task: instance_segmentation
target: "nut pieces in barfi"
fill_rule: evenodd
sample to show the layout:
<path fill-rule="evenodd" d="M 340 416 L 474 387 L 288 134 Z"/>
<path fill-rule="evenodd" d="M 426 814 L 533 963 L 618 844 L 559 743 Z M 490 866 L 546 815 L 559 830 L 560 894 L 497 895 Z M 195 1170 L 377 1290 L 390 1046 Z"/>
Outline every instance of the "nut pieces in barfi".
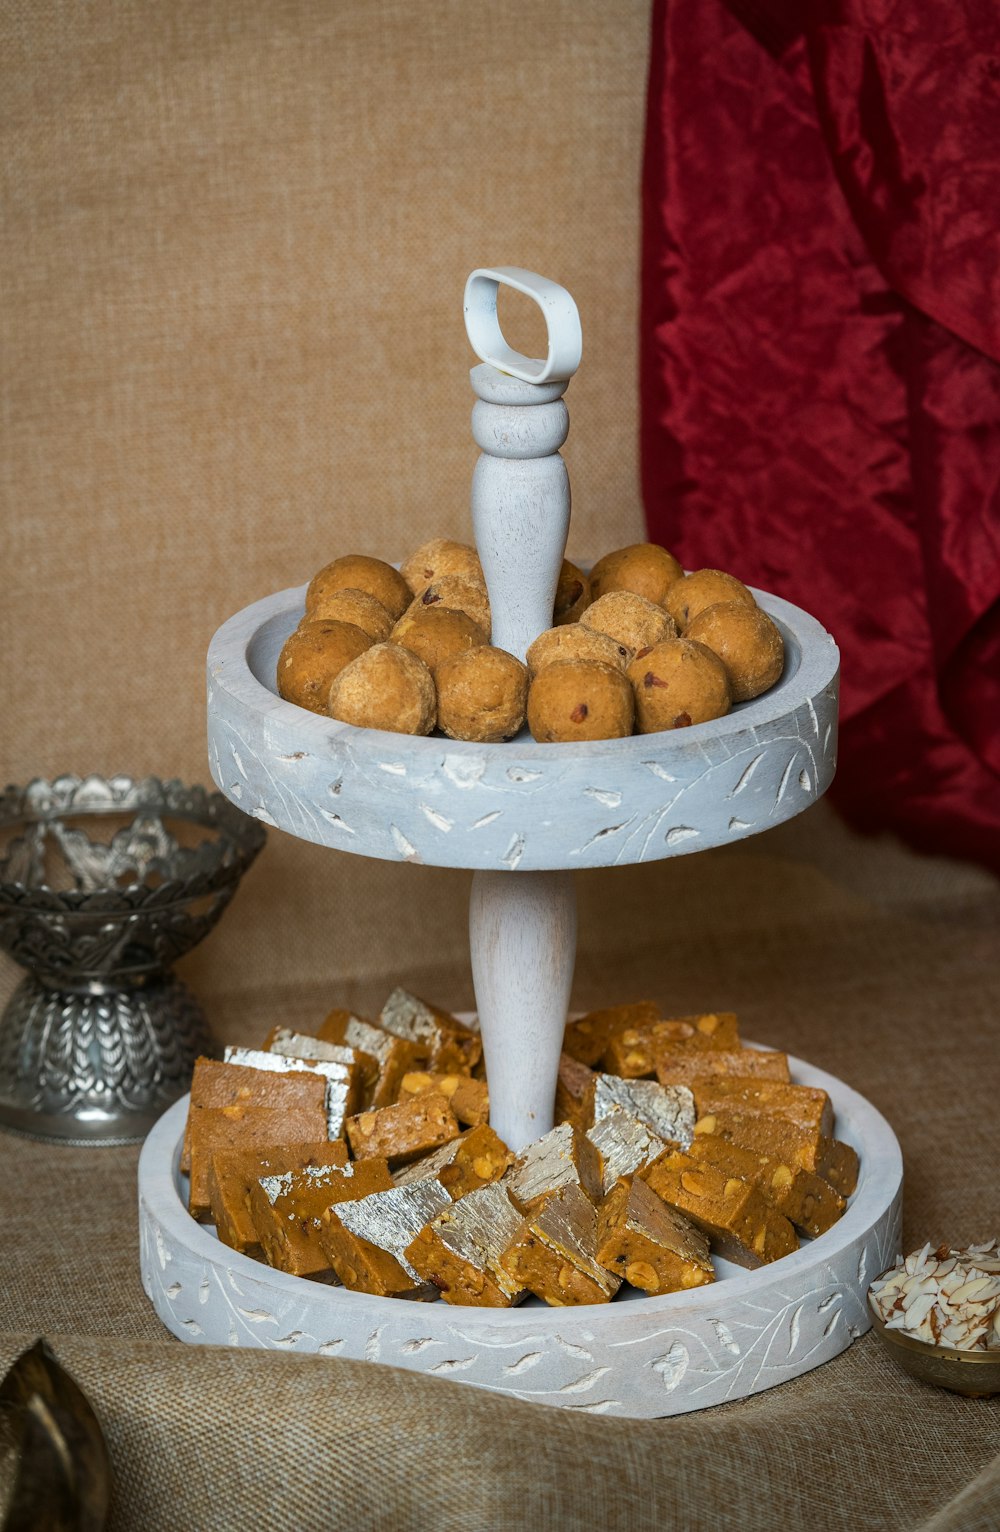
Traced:
<path fill-rule="evenodd" d="M 275 1025 L 261 1049 L 226 1048 L 224 1062 L 198 1060 L 182 1159 L 191 1174 L 190 1212 L 211 1217 L 222 1243 L 297 1277 L 340 1283 L 356 1291 L 465 1305 L 507 1307 L 531 1293 L 553 1306 L 611 1302 L 622 1283 L 647 1293 L 681 1291 L 716 1279 L 709 1250 L 750 1267 L 783 1258 L 805 1237 L 820 1237 L 842 1215 L 859 1170 L 854 1150 L 833 1138 L 833 1115 L 826 1093 L 790 1081 L 786 1055 L 745 1048 L 731 1012 L 667 1017 L 653 1001 L 640 1001 L 592 1013 L 568 1025 L 557 1085 L 557 1127 L 515 1156 L 488 1124 L 488 1086 L 471 1072 L 481 1067 L 479 1035 L 450 1014 L 397 987 L 374 1022 L 334 1009 L 314 1035 Z M 969 1300 L 978 1319 L 992 1322 L 1000 1297 L 1000 1259 L 994 1246 L 972 1251 L 979 1263 L 958 1286 L 941 1251 L 935 1271 L 947 1300 Z M 894 1310 L 916 1320 L 908 1272 L 887 1290 Z"/>

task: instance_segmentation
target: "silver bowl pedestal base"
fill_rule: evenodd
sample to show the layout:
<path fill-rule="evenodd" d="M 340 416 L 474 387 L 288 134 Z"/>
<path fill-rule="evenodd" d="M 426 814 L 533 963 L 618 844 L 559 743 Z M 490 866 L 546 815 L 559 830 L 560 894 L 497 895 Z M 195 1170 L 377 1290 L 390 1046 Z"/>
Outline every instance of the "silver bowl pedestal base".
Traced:
<path fill-rule="evenodd" d="M 0 1019 L 0 1126 L 36 1138 L 69 1143 L 103 1145 L 141 1141 L 167 1106 L 187 1091 L 195 1059 L 216 1050 L 205 1016 L 184 983 L 171 974 L 126 989 L 97 985 L 85 990 L 58 989 L 29 974 L 22 980 Z"/>

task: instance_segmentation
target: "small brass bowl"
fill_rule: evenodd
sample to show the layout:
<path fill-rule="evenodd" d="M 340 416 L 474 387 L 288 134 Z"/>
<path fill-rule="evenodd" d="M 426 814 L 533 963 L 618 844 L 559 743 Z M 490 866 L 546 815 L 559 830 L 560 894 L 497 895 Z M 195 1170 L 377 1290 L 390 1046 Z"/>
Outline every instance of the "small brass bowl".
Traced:
<path fill-rule="evenodd" d="M 974 1398 L 989 1397 L 1000 1393 L 1000 1350 L 961 1350 L 922 1341 L 898 1329 L 887 1328 L 874 1303 L 869 1289 L 867 1300 L 875 1331 L 893 1360 L 917 1380 Z"/>

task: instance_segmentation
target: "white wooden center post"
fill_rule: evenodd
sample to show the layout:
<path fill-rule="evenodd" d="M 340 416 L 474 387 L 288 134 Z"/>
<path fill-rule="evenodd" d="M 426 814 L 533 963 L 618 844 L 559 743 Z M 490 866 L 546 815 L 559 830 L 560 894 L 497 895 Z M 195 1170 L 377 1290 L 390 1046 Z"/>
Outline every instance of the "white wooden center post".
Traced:
<path fill-rule="evenodd" d="M 472 521 L 491 603 L 493 644 L 523 659 L 530 642 L 551 625 L 554 599 L 569 528 L 571 503 L 568 473 L 559 451 L 568 434 L 568 412 L 562 396 L 582 357 L 581 327 L 575 303 L 563 287 L 520 268 L 498 267 L 473 271 L 465 290 L 465 314 L 470 343 L 483 362 L 470 373 L 477 399 L 472 412 L 472 434 L 481 450 L 472 483 Z M 474 876 L 470 907 L 470 950 L 491 1100 L 490 1124 L 511 1149 L 519 1150 L 552 1128 L 557 1070 L 572 981 L 576 947 L 576 893 L 571 872 L 478 872 Z M 545 317 L 549 352 L 543 361 L 522 356 L 506 345 L 496 316 L 499 285 L 507 285 L 535 300 Z"/>
<path fill-rule="evenodd" d="M 476 871 L 470 899 L 470 944 L 474 984 L 490 1092 L 490 1124 L 511 1150 L 518 1151 L 552 1128 L 557 1072 L 572 983 L 576 946 L 576 893 L 573 873 L 560 871 L 523 873 Z"/>
<path fill-rule="evenodd" d="M 783 629 L 790 663 L 773 692 L 696 731 L 671 731 L 579 750 L 525 740 L 475 746 L 354 728 L 294 706 L 274 693 L 279 648 L 300 619 L 304 588 L 275 594 L 232 616 L 212 639 L 208 665 L 209 752 L 214 781 L 243 810 L 303 840 L 391 860 L 476 869 L 469 910 L 472 958 L 496 1131 L 517 1151 L 551 1127 L 556 1073 L 575 957 L 575 897 L 570 867 L 649 862 L 754 835 L 802 811 L 829 787 L 836 758 L 838 654 L 831 636 L 808 614 L 764 592 L 757 595 Z M 871 1324 L 863 1295 L 872 1276 L 890 1264 L 898 1249 L 902 1162 L 893 1133 L 873 1108 L 841 1082 L 792 1058 L 793 1078 L 830 1093 L 839 1135 L 861 1153 L 862 1180 L 839 1224 L 786 1260 L 748 1272 L 720 1261 L 719 1281 L 706 1289 L 560 1311 L 549 1319 L 536 1308 L 486 1309 L 405 1303 L 329 1287 L 278 1271 L 231 1250 L 189 1216 L 177 1164 L 187 1102 L 172 1107 L 148 1137 L 139 1165 L 140 1266 L 145 1289 L 169 1331 L 187 1343 L 262 1347 L 392 1363 L 558 1406 L 628 1417 L 672 1415 L 747 1396 L 797 1376 L 840 1353 Z M 466 309 L 475 350 L 487 365 L 472 373 L 478 397 L 473 427 L 482 448 L 474 489 L 476 530 L 493 604 L 495 640 L 519 654 L 547 626 L 570 509 L 565 470 L 557 454 L 567 428 L 562 393 L 579 359 L 579 328 L 550 326 L 547 360 L 519 359 L 506 347 L 496 321 L 497 284 L 506 280 L 574 319 L 570 296 L 528 273 L 474 273 Z"/>

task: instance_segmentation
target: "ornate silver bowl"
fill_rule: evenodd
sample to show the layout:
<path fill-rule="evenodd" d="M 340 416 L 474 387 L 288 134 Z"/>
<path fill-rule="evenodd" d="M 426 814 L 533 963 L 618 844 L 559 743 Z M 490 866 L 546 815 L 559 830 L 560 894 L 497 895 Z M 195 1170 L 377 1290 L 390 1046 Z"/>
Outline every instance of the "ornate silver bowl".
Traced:
<path fill-rule="evenodd" d="M 28 971 L 0 1018 L 0 1125 L 43 1138 L 90 1143 L 127 1142 L 142 1138 L 165 1107 L 188 1088 L 194 1058 L 215 1048 L 204 1015 L 186 986 L 170 972 L 171 965 L 206 936 L 225 910 L 242 876 L 264 844 L 266 831 L 216 792 L 174 781 L 66 777 L 6 788 L 0 796 L 0 946 Z"/>

